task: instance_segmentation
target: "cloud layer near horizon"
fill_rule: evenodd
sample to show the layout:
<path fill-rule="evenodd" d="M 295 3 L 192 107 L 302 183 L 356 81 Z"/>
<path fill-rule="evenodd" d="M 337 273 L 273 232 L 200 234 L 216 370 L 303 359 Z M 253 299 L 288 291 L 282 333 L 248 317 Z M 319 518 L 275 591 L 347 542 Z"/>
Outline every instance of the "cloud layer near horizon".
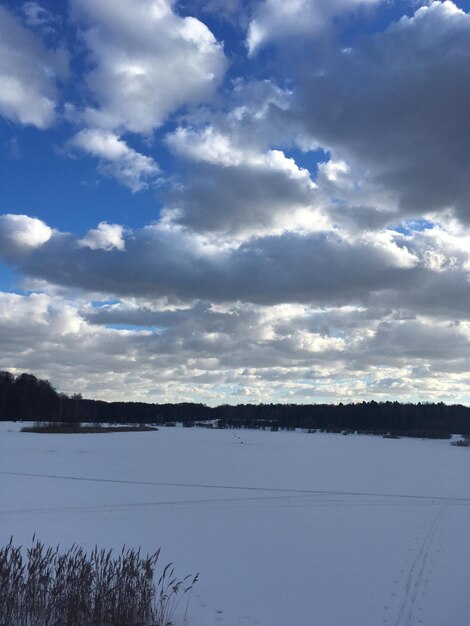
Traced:
<path fill-rule="evenodd" d="M 13 206 L 0 217 L 0 260 L 25 277 L 23 293 L 0 293 L 1 368 L 29 369 L 51 378 L 63 389 L 106 398 L 224 401 L 310 401 L 378 398 L 469 401 L 470 320 L 469 133 L 465 104 L 470 94 L 470 82 L 465 68 L 470 52 L 470 15 L 450 1 L 430 3 L 372 32 L 358 28 L 382 9 L 381 1 L 285 2 L 234 3 L 229 13 L 215 12 L 218 20 L 229 19 L 239 40 L 237 46 L 223 45 L 203 22 L 204 15 L 215 15 L 210 3 L 193 3 L 198 17 L 181 12 L 168 0 L 113 3 L 72 0 L 67 17 L 74 26 L 82 60 L 80 102 L 58 91 L 77 50 L 44 38 L 44 24 L 57 29 L 61 21 L 46 9 L 25 7 L 23 21 L 1 8 L 18 37 L 15 49 L 5 40 L 5 53 L 17 69 L 18 88 L 0 87 L 0 113 L 11 123 L 34 126 L 42 132 L 60 122 L 67 131 L 62 158 L 96 159 L 97 172 L 136 195 L 157 190 L 162 205 L 153 222 L 143 226 L 108 222 L 98 215 L 94 226 L 76 233 L 57 229 L 32 206 L 31 215 L 17 214 Z M 341 41 L 341 26 L 354 18 L 358 31 L 346 47 Z M 306 64 L 297 44 L 303 40 L 309 59 Z M 34 54 L 40 62 L 23 72 Z M 20 95 L 30 81 L 29 100 Z"/>

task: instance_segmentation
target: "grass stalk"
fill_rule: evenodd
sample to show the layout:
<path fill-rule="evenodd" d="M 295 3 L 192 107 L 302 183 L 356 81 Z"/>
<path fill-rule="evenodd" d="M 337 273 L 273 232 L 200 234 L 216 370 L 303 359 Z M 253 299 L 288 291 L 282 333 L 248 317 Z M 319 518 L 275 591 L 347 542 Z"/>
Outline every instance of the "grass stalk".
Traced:
<path fill-rule="evenodd" d="M 14 546 L 12 538 L 0 551 L 0 626 L 168 626 L 172 624 L 175 613 L 183 598 L 189 599 L 192 588 L 197 581 L 197 576 L 187 576 L 180 580 L 175 577 L 173 564 L 166 565 L 156 583 L 156 570 L 161 550 L 142 556 L 140 549 L 123 548 L 117 556 L 110 550 L 94 548 L 89 555 L 79 546 L 75 544 L 66 552 L 60 552 L 59 547 L 47 547 L 33 536 L 32 546 L 26 549 Z"/>

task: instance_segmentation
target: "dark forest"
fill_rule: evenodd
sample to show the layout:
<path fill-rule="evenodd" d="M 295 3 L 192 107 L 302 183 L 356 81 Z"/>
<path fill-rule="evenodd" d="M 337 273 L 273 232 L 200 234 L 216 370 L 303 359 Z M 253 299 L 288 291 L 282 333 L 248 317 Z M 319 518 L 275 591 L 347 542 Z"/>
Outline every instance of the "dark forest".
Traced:
<path fill-rule="evenodd" d="M 336 432 L 354 431 L 395 436 L 407 436 L 437 438 L 447 438 L 452 433 L 468 435 L 470 431 L 470 407 L 440 403 L 365 402 L 345 404 L 261 404 L 225 405 L 210 407 L 197 403 L 155 404 L 139 402 L 108 402 L 82 398 L 80 394 L 68 395 L 57 392 L 49 381 L 39 379 L 30 374 L 24 373 L 15 376 L 8 372 L 0 372 L 0 420 L 74 423 L 78 422 L 105 423 L 171 424 L 180 421 L 186 426 L 201 425 L 208 420 L 213 420 L 211 426 L 222 428 L 261 428 L 273 430 L 298 428 Z"/>

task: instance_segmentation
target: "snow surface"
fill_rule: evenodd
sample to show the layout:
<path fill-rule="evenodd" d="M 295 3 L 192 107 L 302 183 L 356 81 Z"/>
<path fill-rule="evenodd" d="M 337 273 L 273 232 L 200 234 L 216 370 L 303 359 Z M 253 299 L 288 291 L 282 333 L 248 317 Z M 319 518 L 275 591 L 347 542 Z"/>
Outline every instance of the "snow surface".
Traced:
<path fill-rule="evenodd" d="M 161 428 L 158 432 L 54 435 L 20 433 L 18 424 L 1 423 L 0 428 L 0 530 L 3 543 L 13 534 L 15 542 L 29 545 L 34 532 L 45 544 L 60 544 L 65 549 L 75 541 L 91 549 L 95 544 L 120 549 L 123 544 L 149 551 L 162 546 L 162 563 L 175 562 L 179 576 L 200 572 L 200 580 L 192 594 L 188 626 L 249 626 L 255 624 L 265 626 L 468 626 L 470 622 L 470 449 L 450 446 L 448 441 L 390 440 L 377 437 L 280 432 Z"/>

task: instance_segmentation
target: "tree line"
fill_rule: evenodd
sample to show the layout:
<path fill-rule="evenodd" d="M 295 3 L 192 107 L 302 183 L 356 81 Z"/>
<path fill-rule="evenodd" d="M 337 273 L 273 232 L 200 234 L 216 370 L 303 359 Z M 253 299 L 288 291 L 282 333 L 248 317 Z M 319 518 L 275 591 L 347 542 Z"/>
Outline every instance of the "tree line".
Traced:
<path fill-rule="evenodd" d="M 165 423 L 180 422 L 188 426 L 210 420 L 219 428 L 266 428 L 274 430 L 298 428 L 336 432 L 356 431 L 382 434 L 433 437 L 448 437 L 452 432 L 470 436 L 470 408 L 462 405 L 438 403 L 363 402 L 346 404 L 246 404 L 211 407 L 197 403 L 174 403 L 154 404 L 139 402 L 109 402 L 82 398 L 80 394 L 68 395 L 56 391 L 49 381 L 39 379 L 27 372 L 15 376 L 8 372 L 0 372 L 0 420 L 68 422 L 161 424 Z"/>

